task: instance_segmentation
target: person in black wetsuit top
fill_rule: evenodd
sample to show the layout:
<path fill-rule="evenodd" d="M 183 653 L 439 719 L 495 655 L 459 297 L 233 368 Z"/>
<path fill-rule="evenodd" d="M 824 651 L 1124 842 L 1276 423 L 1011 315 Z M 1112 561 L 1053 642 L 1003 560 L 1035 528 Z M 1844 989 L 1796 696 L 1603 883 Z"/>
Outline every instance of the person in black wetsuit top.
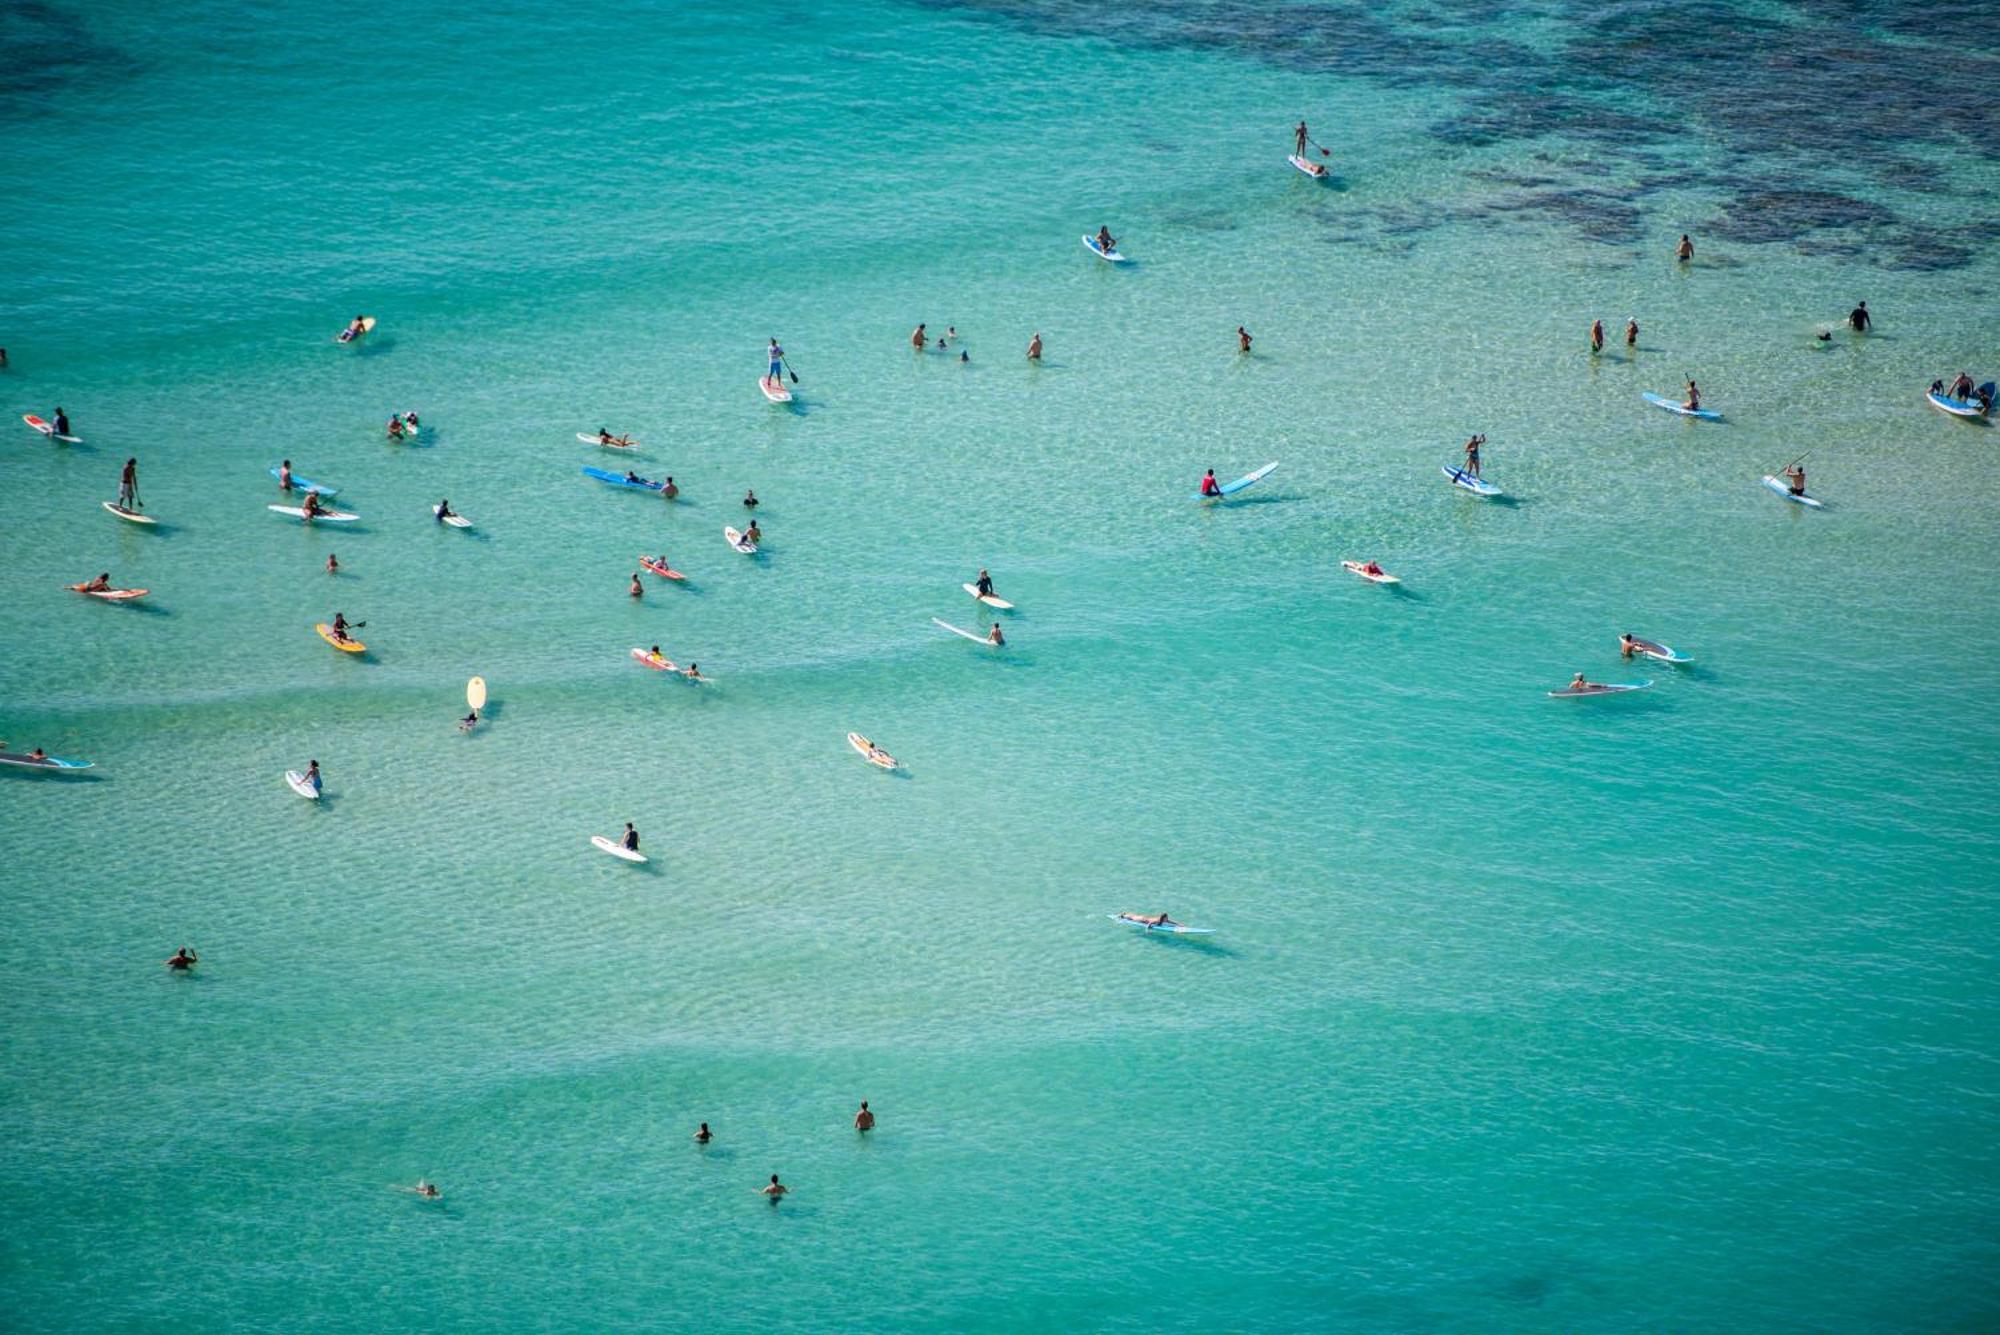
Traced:
<path fill-rule="evenodd" d="M 982 568 L 979 573 L 975 585 L 976 593 L 982 597 L 989 597 L 993 595 L 993 582 L 987 570 Z"/>
<path fill-rule="evenodd" d="M 1867 309 L 1865 301 L 1860 301 L 1850 313 L 1848 320 L 1849 328 L 1856 332 L 1866 332 L 1872 328 L 1872 319 Z"/>
<path fill-rule="evenodd" d="M 625 830 L 621 840 L 621 846 L 628 851 L 637 852 L 639 848 L 639 836 L 633 824 L 628 821 L 625 825 Z"/>

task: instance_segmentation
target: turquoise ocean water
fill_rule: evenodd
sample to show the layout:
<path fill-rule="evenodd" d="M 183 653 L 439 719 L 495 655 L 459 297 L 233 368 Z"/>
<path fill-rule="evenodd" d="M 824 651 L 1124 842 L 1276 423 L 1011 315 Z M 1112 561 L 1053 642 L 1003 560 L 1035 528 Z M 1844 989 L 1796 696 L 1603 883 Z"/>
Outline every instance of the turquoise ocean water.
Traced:
<path fill-rule="evenodd" d="M 1993 6 L 1406 6 L 1010 3 L 370 9 L 107 2 L 1 14 L 7 412 L 69 410 L 81 447 L 0 424 L 0 736 L 97 762 L 88 780 L 0 773 L 2 1294 L 12 1329 L 230 1328 L 1141 1329 L 1964 1328 L 2000 1322 L 1996 915 L 1993 431 L 1932 413 L 1920 392 L 1936 375 L 2000 373 L 2000 136 L 1989 57 L 1951 34 L 1993 28 Z M 574 440 L 601 425 L 633 432 L 686 493 L 676 506 L 582 478 L 620 459 Z M 266 512 L 282 457 L 363 516 L 351 530 L 303 529 Z M 1018 608 L 999 657 L 929 624 L 985 624 L 958 586 L 985 565 Z M 1438 476 L 1473 430 L 1510 502 L 1483 505 Z M 1227 479 L 1274 459 L 1271 481 L 1224 510 L 1187 502 L 1204 467 Z M 1138 936 L 1103 915 L 1163 909 L 1217 931 L 1203 943 Z M 776 409 L 752 385 L 769 335 L 791 352 L 800 399 Z M 1725 423 L 1686 423 L 1640 402 L 1693 374 Z M 1547 700 L 1576 671 L 1657 685 L 1625 701 Z M 638 669 L 626 650 L 655 643 L 718 678 L 702 690 Z M 1299 115 L 1334 152 L 1325 184 L 1284 164 Z M 1627 628 L 1695 656 L 1682 671 L 1617 661 Z M 130 455 L 157 531 L 103 513 Z M 1813 514 L 1756 484 L 1808 449 Z M 151 597 L 106 607 L 59 588 L 105 569 Z M 722 544 L 749 486 L 768 545 L 751 561 Z M 692 583 L 624 592 L 639 552 L 666 552 Z M 654 861 L 629 868 L 586 844 L 631 819 Z M 908 348 L 916 321 L 957 328 L 971 361 Z M 313 637 L 335 609 L 366 625 L 359 661 Z M 471 674 L 492 684 L 487 727 L 454 730 Z M 1343 574 L 1342 558 L 1376 557 L 1406 582 L 1393 592 Z M 431 427 L 418 445 L 386 444 L 381 421 L 415 407 Z M 1135 261 L 1114 271 L 1077 244 L 1102 223 Z M 281 782 L 312 756 L 328 776 L 318 809 Z M 1861 298 L 1875 335 L 1812 337 Z M 904 760 L 885 775 L 846 747 L 853 728 Z M 358 310 L 382 324 L 355 348 L 330 338 Z M 440 530 L 425 510 L 444 495 L 478 527 Z M 157 964 L 183 942 L 204 956 L 190 978 Z M 423 1174 L 444 1185 L 435 1206 L 392 1190 Z M 796 1193 L 774 1210 L 753 1194 L 776 1171 Z"/>

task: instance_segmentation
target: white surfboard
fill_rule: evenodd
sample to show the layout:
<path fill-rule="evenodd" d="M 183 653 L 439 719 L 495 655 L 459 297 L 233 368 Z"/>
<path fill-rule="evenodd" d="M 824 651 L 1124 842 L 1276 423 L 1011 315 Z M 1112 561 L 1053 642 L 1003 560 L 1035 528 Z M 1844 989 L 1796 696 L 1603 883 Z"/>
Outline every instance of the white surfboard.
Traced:
<path fill-rule="evenodd" d="M 636 441 L 604 441 L 595 435 L 583 433 L 576 433 L 579 441 L 612 449 L 625 450 L 637 449 L 641 444 Z"/>
<path fill-rule="evenodd" d="M 359 515 L 350 512 L 322 509 L 312 516 L 313 522 L 327 522 L 340 523 L 353 522 Z M 266 508 L 273 512 L 303 520 L 307 517 L 304 508 L 271 504 Z"/>
<path fill-rule="evenodd" d="M 590 836 L 591 843 L 600 850 L 613 856 L 629 862 L 640 864 L 648 862 L 648 858 L 638 851 L 627 849 L 618 841 L 599 835 Z"/>
<path fill-rule="evenodd" d="M 933 624 L 949 632 L 989 648 L 1004 648 L 1005 644 L 995 644 L 985 636 L 957 626 L 934 617 Z"/>
<path fill-rule="evenodd" d="M 302 772 L 295 771 L 287 771 L 285 777 L 288 784 L 298 795 L 309 800 L 319 800 L 322 791 L 313 785 Z"/>
<path fill-rule="evenodd" d="M 462 529 L 468 529 L 472 527 L 472 521 L 459 514 L 454 514 L 442 517 L 442 522 L 449 526 Z M 439 506 L 432 506 L 431 511 L 434 517 L 438 517 Z"/>
<path fill-rule="evenodd" d="M 726 541 L 737 551 L 744 554 L 756 554 L 758 549 L 756 544 L 746 539 L 744 535 L 732 526 L 725 526 L 724 531 Z"/>
<path fill-rule="evenodd" d="M 866 738 L 851 731 L 847 736 L 848 744 L 872 764 L 884 769 L 892 770 L 898 768 L 898 762 Z"/>
<path fill-rule="evenodd" d="M 961 585 L 967 593 L 986 606 L 1001 610 L 1013 610 L 1014 604 L 990 594 L 984 595 L 979 593 L 975 584 L 967 583 Z"/>

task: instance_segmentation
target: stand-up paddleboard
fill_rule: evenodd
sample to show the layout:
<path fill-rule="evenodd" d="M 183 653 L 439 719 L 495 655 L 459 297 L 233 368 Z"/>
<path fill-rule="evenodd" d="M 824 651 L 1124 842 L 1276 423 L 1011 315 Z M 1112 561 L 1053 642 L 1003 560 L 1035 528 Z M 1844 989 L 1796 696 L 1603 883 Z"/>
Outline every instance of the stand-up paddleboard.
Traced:
<path fill-rule="evenodd" d="M 1091 253 L 1108 262 L 1115 264 L 1121 264 L 1127 262 L 1127 258 L 1122 253 L 1115 249 L 1107 252 L 1101 248 L 1095 236 L 1087 234 L 1082 237 L 1083 244 Z"/>
<path fill-rule="evenodd" d="M 1360 577 L 1374 583 L 1388 585 L 1394 585 L 1402 583 L 1399 578 L 1386 573 L 1376 574 L 1365 569 L 1365 563 L 1348 560 L 1342 562 L 1343 568 Z"/>
<path fill-rule="evenodd" d="M 1683 665 L 1694 661 L 1689 657 L 1681 655 L 1668 646 L 1638 637 L 1634 637 L 1634 646 L 1638 652 L 1651 659 L 1673 665 Z"/>
<path fill-rule="evenodd" d="M 1933 407 L 1952 416 L 1969 419 L 1981 419 L 1987 417 L 1989 412 L 1986 402 L 1976 397 L 1962 399 L 1950 397 L 1938 391 L 1926 391 L 1926 398 Z M 1979 388 L 1991 399 L 1995 392 L 1995 386 L 1991 381 Z M 38 419 L 30 418 L 31 424 Z"/>
<path fill-rule="evenodd" d="M 790 403 L 794 395 L 781 378 L 768 376 L 760 377 L 759 384 L 760 388 L 766 398 L 773 403 Z"/>
<path fill-rule="evenodd" d="M 487 685 L 483 677 L 475 676 L 468 679 L 465 696 L 468 707 L 471 711 L 476 712 L 485 708 L 488 694 Z"/>
<path fill-rule="evenodd" d="M 313 482 L 294 472 L 291 476 L 292 491 L 301 492 L 315 492 L 325 499 L 337 495 L 338 489 Z M 268 470 L 275 479 L 282 479 L 281 467 L 273 466 Z"/>
<path fill-rule="evenodd" d="M 310 517 L 312 522 L 324 522 L 341 523 L 352 522 L 360 517 L 356 513 L 325 509 L 321 509 Z M 308 518 L 303 507 L 296 507 L 271 504 L 266 506 L 269 511 L 304 520 Z"/>
<path fill-rule="evenodd" d="M 468 529 L 473 526 L 470 520 L 459 514 L 454 513 L 448 516 L 442 516 L 441 522 L 449 526 L 462 529 Z M 440 506 L 431 506 L 431 512 L 435 519 L 439 517 Z"/>
<path fill-rule="evenodd" d="M 84 583 L 65 586 L 73 591 L 108 602 L 126 601 L 146 596 L 149 589 L 118 589 L 96 590 L 91 589 Z"/>
<path fill-rule="evenodd" d="M 1808 495 L 1793 493 L 1787 483 L 1779 478 L 1767 475 L 1760 479 L 1763 485 L 1788 500 L 1810 508 L 1823 508 L 1823 502 Z"/>
<path fill-rule="evenodd" d="M 1316 179 L 1324 179 L 1328 174 L 1327 168 L 1320 163 L 1312 161 L 1297 154 L 1288 155 L 1288 162 L 1303 173 Z"/>
<path fill-rule="evenodd" d="M 648 650 L 640 647 L 633 647 L 630 651 L 631 657 L 646 667 L 659 671 L 676 672 L 681 671 L 673 661 L 661 655 L 655 655 Z"/>
<path fill-rule="evenodd" d="M 342 640 L 335 637 L 329 623 L 317 623 L 314 628 L 323 640 L 336 649 L 348 653 L 361 653 L 366 651 L 365 644 L 351 638 Z"/>
<path fill-rule="evenodd" d="M 133 523 L 150 526 L 156 523 L 155 519 L 136 510 L 121 506 L 113 501 L 100 502 L 104 509 L 122 519 Z"/>
<path fill-rule="evenodd" d="M 626 848 L 618 841 L 599 835 L 592 835 L 590 839 L 591 844 L 606 853 L 626 861 L 639 864 L 648 863 L 648 858 L 640 852 Z"/>
<path fill-rule="evenodd" d="M 0 752 L 0 765 L 59 772 L 76 772 L 94 768 L 94 763 L 51 756 L 36 758 L 24 753 Z"/>
<path fill-rule="evenodd" d="M 1708 409 L 1689 409 L 1679 402 L 1651 392 L 1641 392 L 1642 399 L 1662 409 L 1681 416 L 1704 420 L 1721 420 L 1722 415 L 1718 412 Z"/>
<path fill-rule="evenodd" d="M 582 442 L 612 449 L 627 450 L 639 448 L 640 443 L 630 439 L 607 441 L 601 440 L 598 436 L 584 433 L 577 433 L 577 438 Z"/>
<path fill-rule="evenodd" d="M 685 581 L 688 577 L 683 573 L 675 570 L 668 565 L 651 557 L 643 555 L 637 559 L 641 567 L 662 578 L 678 581 Z"/>
<path fill-rule="evenodd" d="M 989 648 L 1005 648 L 1005 644 L 996 644 L 985 636 L 957 626 L 935 617 L 932 623 L 949 632 Z"/>
<path fill-rule="evenodd" d="M 286 782 L 298 795 L 309 800 L 319 800 L 322 791 L 300 771 L 287 771 L 285 775 Z"/>
<path fill-rule="evenodd" d="M 1580 689 L 1565 688 L 1546 692 L 1550 698 L 1579 698 L 1627 693 L 1647 689 L 1653 685 L 1651 680 L 1634 683 L 1611 684 L 1591 683 Z"/>
<path fill-rule="evenodd" d="M 83 443 L 81 438 L 70 435 L 58 434 L 53 425 L 37 415 L 27 413 L 22 420 L 32 429 L 48 438 L 68 443 Z"/>
<path fill-rule="evenodd" d="M 336 342 L 342 344 L 352 343 L 360 336 L 369 333 L 376 327 L 377 321 L 375 317 L 363 317 L 361 321 L 361 328 L 358 332 L 350 328 L 344 328 L 336 337 Z"/>
<path fill-rule="evenodd" d="M 583 467 L 582 473 L 608 485 L 632 489 L 656 492 L 663 490 L 665 484 L 642 478 L 634 479 L 628 477 L 624 474 L 591 467 Z"/>
<path fill-rule="evenodd" d="M 1441 471 L 1453 484 L 1479 496 L 1487 498 L 1498 497 L 1504 493 L 1497 486 L 1458 467 L 1450 466 L 1441 466 Z"/>
<path fill-rule="evenodd" d="M 740 531 L 731 526 L 726 526 L 723 530 L 727 543 L 740 553 L 754 555 L 758 549 L 756 544 L 747 540 Z"/>
<path fill-rule="evenodd" d="M 871 740 L 851 731 L 847 736 L 848 743 L 870 763 L 886 770 L 898 769 L 898 763 L 893 757 L 873 744 Z"/>
<path fill-rule="evenodd" d="M 979 593 L 975 584 L 967 583 L 961 585 L 967 593 L 986 606 L 1000 610 L 1013 610 L 1014 604 L 990 594 L 983 595 Z"/>
<path fill-rule="evenodd" d="M 1221 486 L 1217 495 L 1203 495 L 1198 492 L 1192 498 L 1203 505 L 1211 505 L 1227 499 L 1258 483 L 1274 471 L 1278 465 L 1275 461 L 1265 465 L 1242 477 Z"/>
<path fill-rule="evenodd" d="M 1110 920 L 1147 931 L 1174 934 L 1198 935 L 1213 934 L 1213 929 L 1192 927 L 1171 921 L 1163 924 L 1156 924 L 1139 915 L 1122 913 L 1104 915 Z"/>

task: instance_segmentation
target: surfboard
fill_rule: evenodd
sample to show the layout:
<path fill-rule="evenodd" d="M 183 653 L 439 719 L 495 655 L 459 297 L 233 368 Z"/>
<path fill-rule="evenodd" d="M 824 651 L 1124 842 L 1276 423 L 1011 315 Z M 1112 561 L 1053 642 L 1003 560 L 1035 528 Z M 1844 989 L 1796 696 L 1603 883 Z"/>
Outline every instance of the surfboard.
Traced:
<path fill-rule="evenodd" d="M 472 527 L 472 522 L 463 516 L 455 513 L 447 516 L 443 516 L 441 522 L 449 526 L 462 529 L 468 529 Z M 432 506 L 431 512 L 435 518 L 439 516 L 440 506 Z"/>
<path fill-rule="evenodd" d="M 1376 574 L 1366 571 L 1364 562 L 1342 561 L 1343 568 L 1360 577 L 1371 582 L 1387 585 L 1401 584 L 1400 578 L 1385 573 Z"/>
<path fill-rule="evenodd" d="M 1698 409 L 1689 409 L 1679 402 L 1651 392 L 1641 392 L 1642 399 L 1662 409 L 1681 416 L 1705 420 L 1720 420 L 1722 416 L 1719 412 L 1704 408 Z"/>
<path fill-rule="evenodd" d="M 352 522 L 359 517 L 355 513 L 323 509 L 312 516 L 312 522 L 326 522 L 341 523 Z M 296 507 L 271 504 L 266 508 L 273 512 L 303 520 L 307 518 L 303 507 Z"/>
<path fill-rule="evenodd" d="M 759 383 L 760 389 L 768 400 L 774 403 L 790 403 L 794 396 L 781 378 L 768 376 L 760 377 Z"/>
<path fill-rule="evenodd" d="M 465 696 L 469 709 L 475 712 L 484 708 L 487 701 L 487 684 L 482 676 L 474 676 L 467 681 Z"/>
<path fill-rule="evenodd" d="M 154 518 L 132 509 L 125 508 L 112 501 L 105 501 L 100 504 L 106 510 L 120 518 L 133 523 L 150 526 L 157 522 Z"/>
<path fill-rule="evenodd" d="M 375 317 L 363 317 L 361 321 L 361 328 L 358 333 L 350 328 L 344 328 L 336 337 L 336 342 L 342 344 L 354 342 L 357 338 L 370 332 L 376 327 L 377 321 Z"/>
<path fill-rule="evenodd" d="M 851 731 L 847 736 L 848 743 L 870 763 L 884 769 L 892 770 L 898 768 L 898 762 L 891 756 L 877 747 L 869 739 Z"/>
<path fill-rule="evenodd" d="M 1000 610 L 1013 610 L 1014 604 L 990 594 L 983 595 L 979 593 L 975 584 L 971 583 L 966 583 L 961 586 L 966 592 L 984 605 Z"/>
<path fill-rule="evenodd" d="M 1100 246 L 1095 236 L 1087 234 L 1082 237 L 1083 245 L 1092 253 L 1101 259 L 1114 264 L 1126 263 L 1128 258 L 1116 249 L 1106 252 Z"/>
<path fill-rule="evenodd" d="M 1319 163 L 1311 161 L 1296 154 L 1288 155 L 1288 162 L 1303 173 L 1316 179 L 1324 179 L 1328 173 L 1326 167 Z"/>
<path fill-rule="evenodd" d="M 338 650 L 348 653 L 365 653 L 366 645 L 351 637 L 345 640 L 337 639 L 333 633 L 331 625 L 327 623 L 317 623 L 314 628 L 327 643 Z"/>
<path fill-rule="evenodd" d="M 577 433 L 577 438 L 582 442 L 612 449 L 627 450 L 639 448 L 640 443 L 636 441 L 603 441 L 598 436 L 584 433 Z"/>
<path fill-rule="evenodd" d="M 287 771 L 285 775 L 286 782 L 298 795 L 309 800 L 319 800 L 322 791 L 317 787 L 300 771 Z"/>
<path fill-rule="evenodd" d="M 1653 683 L 1649 680 L 1635 683 L 1588 684 L 1582 689 L 1566 688 L 1548 691 L 1547 695 L 1551 698 L 1581 698 L 1619 694 L 1643 690 L 1651 687 Z"/>
<path fill-rule="evenodd" d="M 649 860 L 646 856 L 635 850 L 627 849 L 618 841 L 599 835 L 592 835 L 589 840 L 593 845 L 602 851 L 631 863 L 642 864 Z"/>
<path fill-rule="evenodd" d="M 1156 925 L 1137 915 L 1121 914 L 1107 914 L 1106 917 L 1113 921 L 1149 932 L 1194 935 L 1213 934 L 1213 929 L 1197 928 L 1174 922 Z"/>
<path fill-rule="evenodd" d="M 1005 644 L 994 644 L 987 636 L 975 633 L 934 617 L 933 624 L 954 634 L 990 648 L 1004 648 Z"/>
<path fill-rule="evenodd" d="M 87 596 L 110 602 L 127 601 L 145 596 L 149 589 L 120 589 L 92 590 L 85 584 L 80 583 L 65 586 L 71 590 Z"/>
<path fill-rule="evenodd" d="M 1495 485 L 1471 474 L 1462 468 L 1451 466 L 1441 466 L 1441 472 L 1455 485 L 1484 498 L 1490 498 L 1502 495 L 1502 490 Z"/>
<path fill-rule="evenodd" d="M 724 531 L 726 541 L 737 551 L 744 554 L 756 554 L 758 549 L 756 544 L 750 541 L 740 532 L 732 526 L 725 526 Z"/>
<path fill-rule="evenodd" d="M 1207 505 L 1212 505 L 1229 498 L 1261 481 L 1279 465 L 1274 461 L 1263 466 L 1231 482 L 1221 485 L 1217 495 L 1203 495 L 1197 491 L 1194 498 L 1197 502 Z"/>
<path fill-rule="evenodd" d="M 52 424 L 34 414 L 23 415 L 23 421 L 32 429 L 48 438 L 69 443 L 82 443 L 81 438 L 72 435 L 58 434 Z"/>
<path fill-rule="evenodd" d="M 1785 499 L 1809 508 L 1823 508 L 1823 502 L 1808 495 L 1793 493 L 1786 482 L 1777 477 L 1766 475 L 1761 480 L 1762 484 Z"/>

